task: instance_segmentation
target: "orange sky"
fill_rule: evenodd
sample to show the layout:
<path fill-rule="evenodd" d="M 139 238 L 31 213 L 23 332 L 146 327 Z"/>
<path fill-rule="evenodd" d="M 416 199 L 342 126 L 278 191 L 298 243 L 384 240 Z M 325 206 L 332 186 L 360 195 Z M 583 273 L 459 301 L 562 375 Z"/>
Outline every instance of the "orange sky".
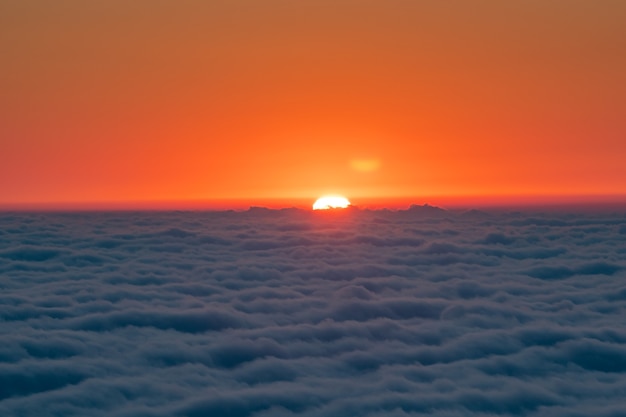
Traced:
<path fill-rule="evenodd" d="M 326 192 L 341 193 L 355 200 L 412 198 L 421 203 L 438 196 L 595 195 L 625 195 L 626 187 L 626 2 L 622 0 L 478 0 L 423 1 L 419 0 L 132 0 L 82 1 L 0 0 L 0 205 L 71 202 L 87 203 L 137 201 L 222 200 L 258 201 L 312 199 Z"/>

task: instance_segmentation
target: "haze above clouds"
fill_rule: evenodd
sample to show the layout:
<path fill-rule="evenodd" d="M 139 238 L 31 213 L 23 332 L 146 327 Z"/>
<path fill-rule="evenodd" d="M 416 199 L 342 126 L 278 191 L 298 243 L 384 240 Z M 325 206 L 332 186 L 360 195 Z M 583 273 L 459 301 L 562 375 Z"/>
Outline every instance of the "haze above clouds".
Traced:
<path fill-rule="evenodd" d="M 407 415 L 466 416 L 520 415 L 617 416 L 626 413 L 626 218 L 624 214 L 590 213 L 451 213 L 427 206 L 404 211 L 349 211 L 333 213 L 256 209 L 244 212 L 0 213 L 0 415 L 41 416 L 206 416 L 403 416 Z"/>

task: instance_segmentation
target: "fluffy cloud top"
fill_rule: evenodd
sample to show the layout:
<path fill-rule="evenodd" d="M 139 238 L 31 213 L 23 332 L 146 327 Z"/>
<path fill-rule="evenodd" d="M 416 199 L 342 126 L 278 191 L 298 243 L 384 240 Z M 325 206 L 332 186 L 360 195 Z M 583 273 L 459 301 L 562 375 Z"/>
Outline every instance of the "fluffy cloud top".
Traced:
<path fill-rule="evenodd" d="M 427 206 L 404 211 L 347 211 L 335 213 L 257 209 L 241 212 L 0 214 L 0 415 L 41 416 L 259 416 L 474 416 L 519 415 L 618 416 L 626 412 L 626 216 L 595 213 L 450 213 Z"/>

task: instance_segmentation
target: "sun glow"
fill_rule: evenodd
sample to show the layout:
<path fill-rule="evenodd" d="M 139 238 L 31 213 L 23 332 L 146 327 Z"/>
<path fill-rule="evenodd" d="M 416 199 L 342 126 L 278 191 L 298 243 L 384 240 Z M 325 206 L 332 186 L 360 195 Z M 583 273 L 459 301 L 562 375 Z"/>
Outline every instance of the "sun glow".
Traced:
<path fill-rule="evenodd" d="M 347 208 L 351 204 L 348 199 L 342 196 L 323 196 L 318 198 L 313 205 L 313 210 L 320 210 L 340 208 Z"/>

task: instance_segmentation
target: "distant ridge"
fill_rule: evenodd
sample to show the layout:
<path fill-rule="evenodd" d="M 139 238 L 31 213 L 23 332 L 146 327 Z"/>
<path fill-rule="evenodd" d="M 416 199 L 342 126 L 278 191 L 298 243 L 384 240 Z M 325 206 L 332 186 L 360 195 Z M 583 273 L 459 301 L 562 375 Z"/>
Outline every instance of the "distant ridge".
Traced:
<path fill-rule="evenodd" d="M 324 210 L 311 210 L 304 208 L 291 207 L 289 208 L 271 208 L 260 206 L 251 206 L 243 213 L 262 215 L 285 213 L 308 213 L 313 212 L 322 213 L 343 212 L 347 213 L 386 212 L 394 212 L 400 214 L 426 216 L 433 217 L 446 216 L 450 214 L 448 210 L 428 204 L 421 205 L 413 204 L 406 209 L 401 209 L 397 210 L 385 208 L 378 208 L 374 209 L 368 208 L 363 208 L 356 205 L 351 205 L 346 208 L 331 208 Z"/>
<path fill-rule="evenodd" d="M 434 206 L 427 204 L 422 205 L 418 205 L 412 204 L 406 211 L 413 213 L 427 214 L 432 215 L 440 215 L 447 214 L 447 210 Z"/>

